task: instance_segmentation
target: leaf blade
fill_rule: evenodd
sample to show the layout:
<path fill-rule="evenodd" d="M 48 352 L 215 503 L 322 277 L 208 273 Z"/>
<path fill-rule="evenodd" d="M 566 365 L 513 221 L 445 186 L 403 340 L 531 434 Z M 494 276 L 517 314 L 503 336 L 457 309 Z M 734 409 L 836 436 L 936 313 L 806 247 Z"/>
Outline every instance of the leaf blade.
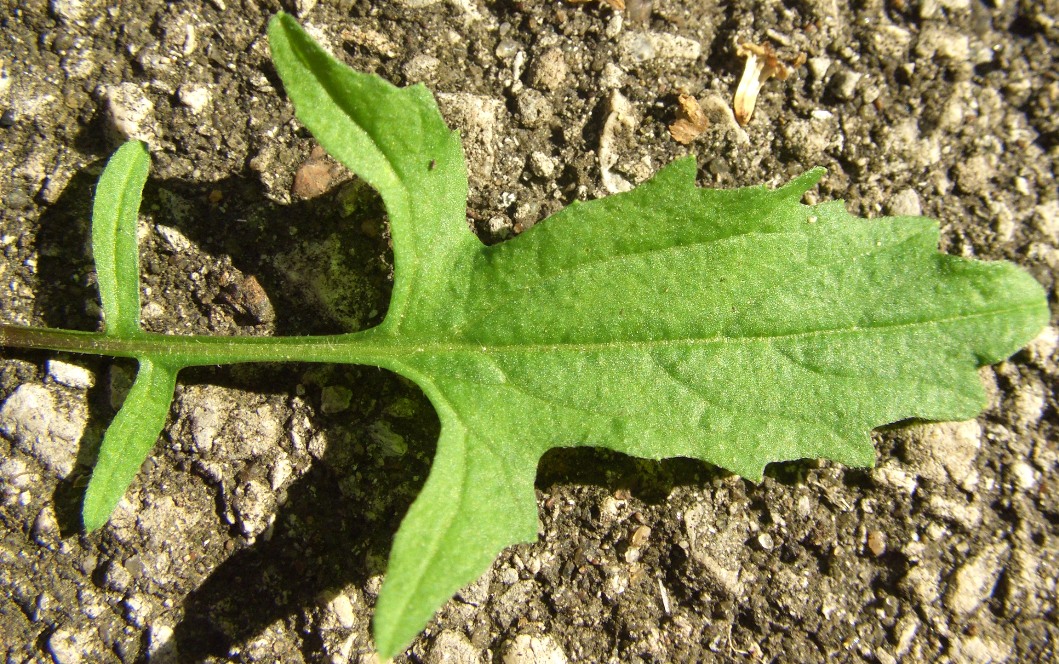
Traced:
<path fill-rule="evenodd" d="M 269 39 L 273 60 L 300 120 L 331 155 L 378 190 L 384 200 L 392 229 L 396 279 L 385 327 L 400 327 L 405 319 L 441 317 L 436 307 L 443 294 L 460 288 L 460 281 L 451 279 L 451 265 L 464 265 L 481 244 L 466 225 L 467 176 L 458 134 L 447 128 L 431 93 L 422 84 L 400 89 L 375 75 L 359 73 L 342 64 L 323 49 L 288 15 L 280 12 L 269 23 Z"/>
<path fill-rule="evenodd" d="M 176 377 L 179 369 L 151 359 L 142 358 L 136 378 L 124 402 L 105 433 L 97 461 L 87 488 L 83 508 L 83 521 L 87 531 L 94 531 L 105 524 L 153 447 L 164 425 L 175 390 Z"/>
<path fill-rule="evenodd" d="M 835 203 L 808 208 L 797 201 L 821 174 L 813 171 L 774 192 L 756 187 L 727 193 L 695 188 L 693 163 L 674 163 L 638 190 L 568 209 L 512 241 L 481 249 L 468 275 L 467 299 L 450 303 L 448 321 L 424 321 L 403 330 L 410 338 L 424 340 L 423 351 L 405 359 L 405 374 L 422 385 L 443 414 L 489 436 L 463 443 L 520 451 L 529 467 L 550 447 L 591 445 L 652 459 L 684 456 L 702 459 L 759 481 L 768 462 L 821 456 L 857 467 L 875 463 L 869 430 L 905 418 L 962 419 L 975 416 L 986 403 L 976 367 L 1008 356 L 1037 334 L 1049 316 L 1042 289 L 1028 274 L 1009 264 L 976 262 L 937 253 L 937 223 L 924 219 L 857 220 Z M 414 615 L 422 627 L 423 607 L 445 593 L 408 593 L 410 583 L 437 584 L 397 563 L 404 554 L 395 543 L 389 584 L 418 599 Z M 474 576 L 465 569 L 443 571 L 462 546 L 456 542 L 450 551 L 416 552 L 416 564 L 448 579 L 449 595 Z M 411 511 L 400 529 L 423 539 L 430 521 Z M 484 499 L 459 501 L 466 523 L 489 504 Z M 490 544 L 525 542 L 525 535 L 512 526 Z M 458 472 L 485 486 L 480 470 L 470 466 Z M 444 435 L 438 446 L 439 459 L 453 454 Z M 534 500 L 526 493 L 523 506 L 508 511 L 532 509 Z M 388 608 L 376 625 L 392 621 Z"/>
<path fill-rule="evenodd" d="M 127 336 L 139 333 L 140 302 L 139 285 L 139 261 L 137 235 L 137 219 L 142 193 L 147 177 L 150 159 L 146 145 L 140 141 L 129 141 L 121 146 L 108 161 L 96 187 L 92 218 L 92 248 L 105 325 L 106 335 Z"/>
<path fill-rule="evenodd" d="M 470 427 L 446 404 L 449 397 L 427 386 L 427 390 L 442 419 L 442 430 L 428 480 L 402 521 L 391 550 L 386 578 L 375 607 L 373 633 L 380 656 L 386 659 L 399 653 L 422 629 L 440 605 L 447 601 L 456 591 L 477 579 L 501 550 L 512 543 L 534 541 L 537 531 L 537 514 L 533 488 L 538 451 L 533 447 L 498 449 L 488 445 L 488 437 Z"/>

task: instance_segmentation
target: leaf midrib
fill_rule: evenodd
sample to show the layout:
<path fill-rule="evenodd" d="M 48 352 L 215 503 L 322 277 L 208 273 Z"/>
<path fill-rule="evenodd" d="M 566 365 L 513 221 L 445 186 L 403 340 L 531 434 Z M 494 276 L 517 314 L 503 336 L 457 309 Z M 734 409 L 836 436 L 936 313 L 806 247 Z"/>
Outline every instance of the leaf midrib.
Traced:
<path fill-rule="evenodd" d="M 470 352 L 479 353 L 514 352 L 541 352 L 568 351 L 585 352 L 634 349 L 648 350 L 670 346 L 707 345 L 723 343 L 758 342 L 872 332 L 912 328 L 923 326 L 937 327 L 971 320 L 1029 312 L 1037 308 L 1036 302 L 1025 302 L 1015 306 L 933 319 L 837 327 L 776 334 L 742 335 L 716 335 L 707 338 L 695 337 L 684 337 L 672 339 L 624 339 L 612 341 L 592 342 L 510 343 L 476 342 L 471 341 L 438 343 L 434 342 L 417 343 L 407 341 L 389 346 L 393 348 L 412 348 L 404 353 L 419 354 L 429 353 L 438 354 Z"/>

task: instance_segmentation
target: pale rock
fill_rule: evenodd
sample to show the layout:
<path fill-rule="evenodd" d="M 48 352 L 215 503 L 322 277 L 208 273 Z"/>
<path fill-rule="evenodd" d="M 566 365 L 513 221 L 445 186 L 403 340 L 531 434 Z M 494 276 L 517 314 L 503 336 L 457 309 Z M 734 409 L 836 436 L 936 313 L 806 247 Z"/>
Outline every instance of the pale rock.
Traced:
<path fill-rule="evenodd" d="M 978 480 L 978 473 L 975 467 L 975 461 L 981 448 L 982 429 L 976 419 L 961 422 L 932 423 L 910 427 L 907 432 L 908 442 L 905 450 L 909 463 L 920 476 L 939 482 L 953 481 L 967 492 L 973 490 Z"/>
<path fill-rule="evenodd" d="M 312 11 L 319 0 L 294 0 L 294 6 L 296 15 L 300 18 L 303 18 Z"/>
<path fill-rule="evenodd" d="M 109 129 L 121 140 L 141 140 L 149 144 L 156 142 L 156 130 L 154 126 L 154 105 L 145 95 L 139 85 L 127 82 L 105 88 L 103 95 L 106 108 L 106 116 Z"/>
<path fill-rule="evenodd" d="M 941 594 L 939 571 L 924 564 L 912 567 L 899 583 L 899 587 L 920 603 L 926 605 L 934 603 Z"/>
<path fill-rule="evenodd" d="M 168 625 L 155 623 L 148 628 L 147 664 L 177 664 L 181 661 L 174 637 L 174 629 Z"/>
<path fill-rule="evenodd" d="M 95 657 L 102 657 L 100 644 L 95 634 L 96 630 L 94 626 L 80 631 L 68 626 L 63 626 L 55 630 L 47 639 L 47 650 L 55 664 L 79 664 L 83 662 L 99 661 Z"/>
<path fill-rule="evenodd" d="M 928 512 L 933 515 L 957 524 L 969 531 L 973 531 L 981 525 L 983 516 L 981 508 L 976 505 L 948 499 L 938 495 L 932 495 L 929 500 L 926 507 Z"/>
<path fill-rule="evenodd" d="M 921 623 L 914 613 L 907 613 L 897 621 L 893 628 L 893 639 L 896 643 L 895 651 L 895 655 L 900 658 L 905 656 L 910 650 Z"/>
<path fill-rule="evenodd" d="M 1032 490 L 1036 485 L 1038 480 L 1036 472 L 1030 464 L 1023 461 L 1017 461 L 1010 468 L 1011 475 L 1014 481 L 1014 485 L 1019 491 L 1026 492 Z"/>
<path fill-rule="evenodd" d="M 345 629 L 352 629 L 356 623 L 356 618 L 353 604 L 348 595 L 339 593 L 329 602 L 328 607 L 335 617 L 339 626 Z"/>
<path fill-rule="evenodd" d="M 441 632 L 434 639 L 427 657 L 427 664 L 479 664 L 480 660 L 479 653 L 463 633 L 455 630 L 448 629 Z"/>
<path fill-rule="evenodd" d="M 415 83 L 425 81 L 432 77 L 437 70 L 441 63 L 439 59 L 431 55 L 423 53 L 418 53 L 402 66 L 402 70 L 409 82 Z"/>
<path fill-rule="evenodd" d="M 622 64 L 629 65 L 641 64 L 657 58 L 663 62 L 682 61 L 691 61 L 699 59 L 702 49 L 701 43 L 695 40 L 690 39 L 667 33 L 648 31 L 636 31 L 622 33 L 619 43 L 619 60 Z"/>
<path fill-rule="evenodd" d="M 823 80 L 832 65 L 833 60 L 829 58 L 821 56 L 817 56 L 808 59 L 808 69 L 814 80 L 819 81 Z"/>
<path fill-rule="evenodd" d="M 537 636 L 522 634 L 507 642 L 504 647 L 502 660 L 503 664 L 567 664 L 568 660 L 564 652 L 550 635 Z"/>
<path fill-rule="evenodd" d="M 43 545 L 50 541 L 61 538 L 61 531 L 53 505 L 49 504 L 41 509 L 34 521 L 32 528 L 32 533 L 36 542 Z"/>
<path fill-rule="evenodd" d="M 1053 244 L 1059 243 L 1059 200 L 1051 200 L 1034 207 L 1033 225 L 1039 230 L 1046 235 Z"/>
<path fill-rule="evenodd" d="M 27 383 L 18 387 L 8 398 L 0 409 L 0 432 L 12 439 L 18 448 L 36 459 L 60 478 L 66 478 L 74 469 L 79 442 L 87 423 L 87 409 L 82 400 L 72 400 L 62 403 L 57 402 L 54 394 L 45 386 L 35 383 Z"/>
<path fill-rule="evenodd" d="M 48 3 L 48 9 L 55 17 L 65 22 L 75 22 L 85 18 L 91 13 L 99 11 L 97 0 L 50 0 Z"/>
<path fill-rule="evenodd" d="M 95 381 L 94 374 L 84 367 L 54 359 L 46 361 L 46 373 L 48 378 L 57 383 L 76 389 L 86 390 L 94 385 Z"/>
<path fill-rule="evenodd" d="M 1014 400 L 1015 419 L 1025 426 L 1032 426 L 1041 420 L 1047 405 L 1049 391 L 1042 382 L 1036 379 L 1027 378 L 1016 389 Z"/>
<path fill-rule="evenodd" d="M 494 171 L 504 127 L 502 120 L 508 114 L 503 99 L 460 92 L 461 93 L 438 93 L 436 97 L 441 111 L 448 123 L 461 131 L 469 172 L 472 180 L 484 182 L 493 181 L 497 175 Z"/>
<path fill-rule="evenodd" d="M 995 641 L 978 635 L 972 636 L 961 636 L 954 639 L 948 653 L 951 661 L 963 664 L 1003 664 L 1009 661 L 1013 654 L 1011 646 L 1007 644 L 1002 644 Z"/>
<path fill-rule="evenodd" d="M 557 90 L 563 86 L 569 71 L 561 48 L 555 47 L 546 50 L 534 58 L 530 68 L 530 83 L 534 88 L 551 91 Z"/>
<path fill-rule="evenodd" d="M 177 93 L 177 97 L 180 103 L 187 108 L 194 115 L 200 114 L 207 106 L 211 99 L 211 94 L 210 90 L 207 86 L 190 84 L 185 83 L 179 86 Z"/>
<path fill-rule="evenodd" d="M 353 394 L 352 390 L 347 387 L 340 385 L 330 385 L 324 387 L 321 392 L 321 409 L 323 413 L 332 414 L 342 412 L 349 408 L 352 400 Z"/>
<path fill-rule="evenodd" d="M 1002 568 L 1002 560 L 1008 556 L 1010 546 L 1006 543 L 997 543 L 989 546 L 967 561 L 957 570 L 950 581 L 949 589 L 944 599 L 947 607 L 961 617 L 967 616 L 977 610 L 992 594 Z"/>
<path fill-rule="evenodd" d="M 864 74 L 847 70 L 842 70 L 832 77 L 830 85 L 830 89 L 837 99 L 844 101 L 849 101 L 855 98 L 857 87 Z"/>
<path fill-rule="evenodd" d="M 281 489 L 294 472 L 293 466 L 286 454 L 281 454 L 275 462 L 270 472 L 269 480 L 271 488 L 275 491 Z"/>
<path fill-rule="evenodd" d="M 926 24 L 920 34 L 915 49 L 917 55 L 924 58 L 938 58 L 961 62 L 969 61 L 970 54 L 970 44 L 968 36 L 943 26 L 934 24 Z"/>
<path fill-rule="evenodd" d="M 256 480 L 249 480 L 236 488 L 232 495 L 232 507 L 237 517 L 240 530 L 246 537 L 254 537 L 258 535 L 271 525 L 274 519 L 277 506 L 275 496 L 269 487 Z"/>
<path fill-rule="evenodd" d="M 626 74 L 625 70 L 616 64 L 609 62 L 604 65 L 600 78 L 600 84 L 603 88 L 610 89 L 616 89 L 620 88 L 625 84 Z"/>
<path fill-rule="evenodd" d="M 893 216 L 920 216 L 922 212 L 921 200 L 917 192 L 913 189 L 909 188 L 905 188 L 895 193 L 889 200 L 887 204 L 887 213 Z"/>
<path fill-rule="evenodd" d="M 10 505 L 18 502 L 21 495 L 27 490 L 40 482 L 39 476 L 32 472 L 20 454 L 0 460 L 0 489 L 2 493 L 4 504 Z"/>
<path fill-rule="evenodd" d="M 1059 345 L 1059 328 L 1049 325 L 1027 346 L 1026 350 L 1037 364 L 1043 364 L 1053 358 Z"/>
<path fill-rule="evenodd" d="M 124 610 L 126 620 L 133 626 L 139 629 L 146 627 L 148 620 L 154 612 L 154 608 L 151 601 L 145 596 L 141 595 L 130 595 L 123 600 Z"/>
<path fill-rule="evenodd" d="M 532 172 L 539 177 L 549 179 L 554 175 L 556 167 L 555 160 L 550 156 L 540 151 L 534 151 L 530 156 L 529 160 Z"/>

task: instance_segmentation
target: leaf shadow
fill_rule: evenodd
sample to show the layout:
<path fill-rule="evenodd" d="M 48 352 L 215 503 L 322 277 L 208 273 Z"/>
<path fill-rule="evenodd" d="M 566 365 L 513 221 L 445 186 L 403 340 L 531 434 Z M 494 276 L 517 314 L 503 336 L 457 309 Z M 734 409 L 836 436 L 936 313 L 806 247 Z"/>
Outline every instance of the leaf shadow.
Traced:
<path fill-rule="evenodd" d="M 348 585 L 363 586 L 372 575 L 381 573 L 399 521 L 421 487 L 428 463 L 416 461 L 394 464 L 378 471 L 378 476 L 397 489 L 380 496 L 362 495 L 356 498 L 347 494 L 348 461 L 332 462 L 331 450 L 314 462 L 307 472 L 287 490 L 287 499 L 277 515 L 270 534 L 228 556 L 183 602 L 183 616 L 174 629 L 175 647 L 184 661 L 201 661 L 208 657 L 229 657 L 233 648 L 262 634 L 274 621 L 294 618 L 308 608 L 321 605 L 331 593 Z M 322 644 L 313 642 L 314 636 L 306 629 L 307 639 L 302 643 L 307 655 L 320 652 Z M 428 459 L 434 452 L 428 445 L 408 452 Z M 373 519 L 371 513 L 383 516 Z"/>

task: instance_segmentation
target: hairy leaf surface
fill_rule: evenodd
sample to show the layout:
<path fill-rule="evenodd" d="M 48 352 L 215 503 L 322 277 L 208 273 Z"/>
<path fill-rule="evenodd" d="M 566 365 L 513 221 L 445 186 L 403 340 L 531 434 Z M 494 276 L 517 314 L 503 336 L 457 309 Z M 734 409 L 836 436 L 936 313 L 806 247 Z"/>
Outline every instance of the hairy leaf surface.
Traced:
<path fill-rule="evenodd" d="M 93 207 L 92 230 L 92 247 L 106 330 L 109 335 L 134 334 L 139 331 L 140 307 L 137 232 L 137 218 L 143 188 L 147 177 L 150 160 L 145 144 L 139 141 L 129 141 L 117 150 L 110 159 L 97 185 Z"/>
<path fill-rule="evenodd" d="M 502 547 L 535 539 L 537 519 L 533 485 L 538 459 L 551 447 L 593 445 L 653 459 L 678 456 L 700 458 L 756 480 L 769 462 L 817 456 L 864 467 L 875 461 L 868 431 L 904 418 L 955 419 L 974 417 L 986 403 L 976 368 L 1005 358 L 1031 339 L 1048 319 L 1043 291 L 1031 277 L 1011 264 L 970 261 L 937 253 L 938 225 L 924 218 L 855 219 L 838 202 L 806 207 L 798 201 L 824 174 L 816 169 L 777 190 L 710 191 L 696 188 L 694 160 L 678 160 L 632 192 L 571 206 L 513 240 L 487 248 L 472 237 L 465 219 L 466 172 L 454 134 L 447 131 L 428 92 L 420 87 L 399 90 L 376 77 L 352 72 L 329 57 L 288 17 L 279 17 L 269 29 L 275 61 L 300 118 L 335 157 L 379 188 L 390 212 L 396 265 L 395 295 L 385 322 L 364 337 L 392 351 L 383 364 L 418 382 L 437 409 L 443 426 L 431 475 L 397 533 L 385 584 L 376 606 L 375 635 L 381 655 L 393 655 L 416 635 L 441 604 L 484 571 Z"/>

